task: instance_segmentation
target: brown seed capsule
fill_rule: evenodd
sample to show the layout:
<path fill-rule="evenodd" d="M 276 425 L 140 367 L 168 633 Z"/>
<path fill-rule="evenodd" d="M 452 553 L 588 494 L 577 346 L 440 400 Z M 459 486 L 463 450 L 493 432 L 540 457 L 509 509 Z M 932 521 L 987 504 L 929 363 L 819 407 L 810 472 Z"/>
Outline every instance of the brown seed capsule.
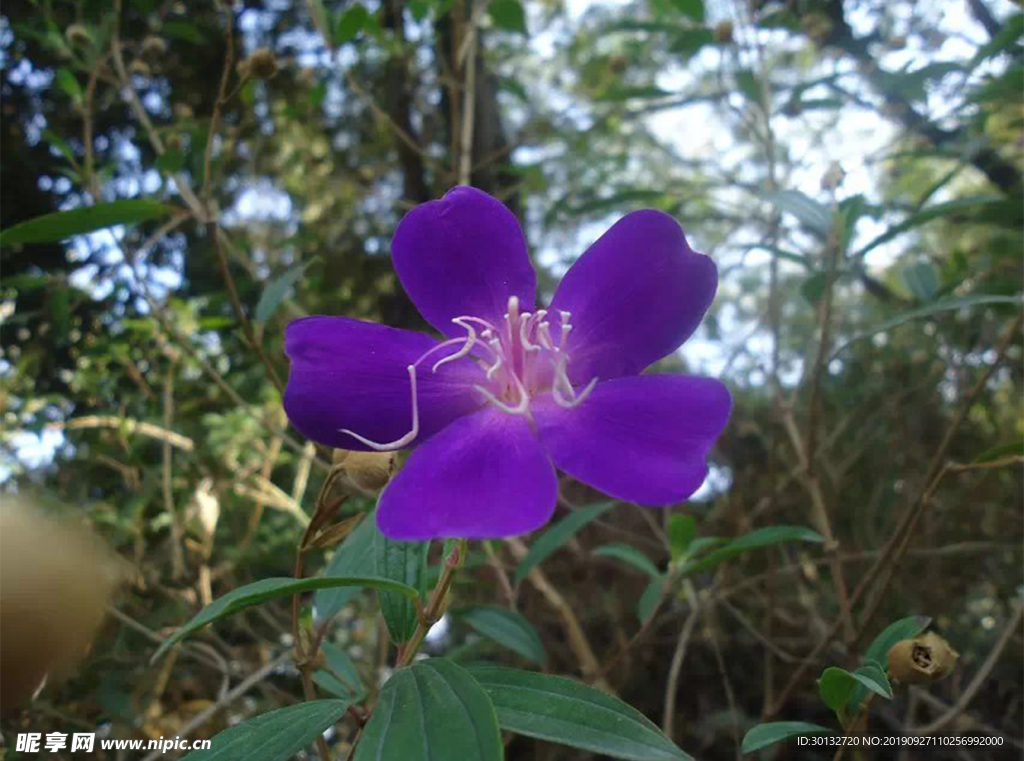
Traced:
<path fill-rule="evenodd" d="M 726 19 L 718 23 L 714 28 L 713 32 L 715 41 L 721 44 L 727 44 L 733 42 L 733 36 L 734 26 L 731 20 Z"/>
<path fill-rule="evenodd" d="M 931 631 L 919 637 L 897 643 L 888 651 L 888 669 L 891 677 L 904 684 L 928 684 L 939 680 L 949 675 L 957 663 L 959 655 L 943 638 Z"/>
<path fill-rule="evenodd" d="M 257 79 L 268 80 L 274 77 L 278 72 L 279 68 L 277 60 L 272 51 L 267 48 L 259 48 L 252 53 L 244 62 L 244 67 L 249 74 Z"/>
<path fill-rule="evenodd" d="M 389 481 L 394 471 L 395 461 L 395 455 L 391 452 L 366 452 L 335 449 L 333 456 L 334 463 L 341 466 L 349 480 L 359 489 L 369 491 L 376 491 L 383 488 Z"/>
<path fill-rule="evenodd" d="M 140 59 L 134 59 L 129 65 L 129 70 L 131 74 L 145 77 L 149 77 L 151 74 L 151 70 L 148 64 Z"/>

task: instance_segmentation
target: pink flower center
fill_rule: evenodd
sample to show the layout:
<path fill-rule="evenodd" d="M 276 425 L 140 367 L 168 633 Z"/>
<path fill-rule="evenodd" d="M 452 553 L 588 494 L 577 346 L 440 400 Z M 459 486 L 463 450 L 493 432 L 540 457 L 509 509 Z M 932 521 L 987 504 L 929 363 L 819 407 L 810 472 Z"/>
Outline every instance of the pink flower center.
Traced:
<path fill-rule="evenodd" d="M 465 337 L 447 340 L 434 347 L 408 367 L 412 406 L 412 425 L 407 433 L 393 442 L 380 443 L 371 441 L 348 429 L 340 430 L 379 452 L 400 449 L 412 442 L 419 433 L 419 414 L 417 392 L 417 373 L 420 364 L 433 355 L 446 349 L 457 347 L 453 352 L 434 362 L 429 372 L 435 373 L 444 364 L 473 355 L 485 371 L 485 382 L 472 387 L 491 405 L 508 414 L 529 416 L 529 402 L 539 394 L 550 392 L 553 400 L 562 407 L 571 408 L 583 402 L 597 384 L 597 378 L 592 379 L 579 393 L 572 385 L 567 373 L 569 358 L 566 348 L 567 339 L 572 329 L 569 312 L 558 310 L 556 322 L 549 310 L 540 309 L 533 313 L 520 311 L 518 296 L 510 296 L 507 310 L 498 326 L 476 316 L 462 316 L 451 319 L 453 323 L 466 331 Z"/>

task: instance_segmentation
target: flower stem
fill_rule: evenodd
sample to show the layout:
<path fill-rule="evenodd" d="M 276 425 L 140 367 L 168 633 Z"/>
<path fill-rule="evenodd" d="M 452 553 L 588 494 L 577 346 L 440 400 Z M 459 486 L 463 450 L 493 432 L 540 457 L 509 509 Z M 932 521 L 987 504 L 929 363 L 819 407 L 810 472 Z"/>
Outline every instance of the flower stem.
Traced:
<path fill-rule="evenodd" d="M 458 539 L 445 561 L 444 568 L 419 621 L 417 627 L 409 641 L 400 648 L 395 668 L 401 668 L 410 664 L 429 630 L 439 618 L 456 572 L 462 564 L 467 553 L 468 542 L 464 539 Z"/>

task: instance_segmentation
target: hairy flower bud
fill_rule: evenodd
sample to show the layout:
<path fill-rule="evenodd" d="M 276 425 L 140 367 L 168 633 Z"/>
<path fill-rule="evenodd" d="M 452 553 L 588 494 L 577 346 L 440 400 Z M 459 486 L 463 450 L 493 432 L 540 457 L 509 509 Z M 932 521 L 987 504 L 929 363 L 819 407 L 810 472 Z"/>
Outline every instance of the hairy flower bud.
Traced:
<path fill-rule="evenodd" d="M 87 45 L 91 44 L 92 40 L 87 28 L 81 24 L 75 23 L 68 26 L 65 30 L 65 39 L 72 45 Z"/>
<path fill-rule="evenodd" d="M 272 78 L 278 73 L 279 67 L 277 59 L 271 50 L 267 48 L 259 48 L 252 53 L 242 64 L 244 71 L 254 78 L 264 80 L 268 80 Z"/>
<path fill-rule="evenodd" d="M 165 40 L 155 35 L 149 35 L 142 42 L 141 50 L 143 56 L 151 58 L 158 58 L 166 54 L 168 50 L 168 46 Z"/>
<path fill-rule="evenodd" d="M 897 643 L 888 651 L 888 667 L 891 677 L 905 684 L 928 684 L 939 680 L 949 675 L 957 663 L 959 655 L 943 638 L 931 631 L 919 637 Z"/>
<path fill-rule="evenodd" d="M 393 452 L 366 452 L 335 449 L 333 456 L 334 465 L 340 465 L 351 482 L 361 490 L 372 491 L 380 490 L 387 484 L 394 472 L 395 456 Z"/>

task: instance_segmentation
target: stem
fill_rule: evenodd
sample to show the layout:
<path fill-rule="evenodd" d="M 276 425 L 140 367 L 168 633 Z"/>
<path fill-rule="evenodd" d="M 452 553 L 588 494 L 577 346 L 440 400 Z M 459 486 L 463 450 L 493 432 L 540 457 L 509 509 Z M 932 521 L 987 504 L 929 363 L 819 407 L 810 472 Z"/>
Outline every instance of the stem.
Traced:
<path fill-rule="evenodd" d="M 445 561 L 445 565 L 437 584 L 432 593 L 428 604 L 419 620 L 417 627 L 409 641 L 401 647 L 396 663 L 396 668 L 401 668 L 409 665 L 412 661 L 428 631 L 439 618 L 456 572 L 462 564 L 467 553 L 468 540 L 459 539 Z"/>

